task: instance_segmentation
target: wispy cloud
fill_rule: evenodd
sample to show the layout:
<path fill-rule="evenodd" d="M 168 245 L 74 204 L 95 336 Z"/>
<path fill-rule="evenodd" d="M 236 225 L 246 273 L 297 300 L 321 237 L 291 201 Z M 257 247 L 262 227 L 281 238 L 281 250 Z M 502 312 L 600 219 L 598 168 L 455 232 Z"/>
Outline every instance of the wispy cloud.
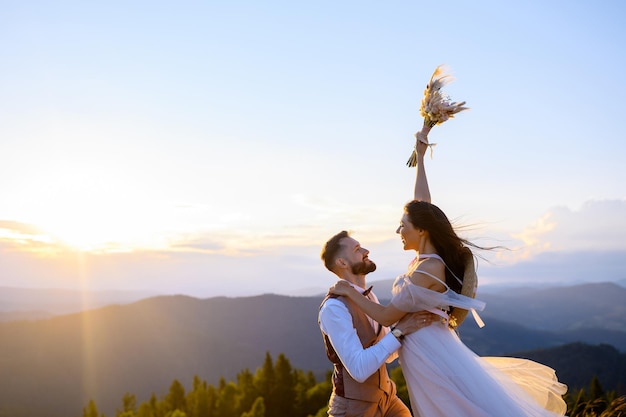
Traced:
<path fill-rule="evenodd" d="M 479 270 L 479 276 L 482 284 L 513 285 L 519 286 L 528 284 L 557 285 L 573 285 L 578 283 L 601 282 L 619 282 L 626 283 L 626 265 L 623 261 L 626 257 L 626 250 L 587 250 L 583 251 L 546 251 L 511 265 L 483 264 Z"/>
<path fill-rule="evenodd" d="M 403 250 L 391 224 L 366 222 L 374 213 L 392 219 L 385 206 L 373 206 L 351 216 L 349 209 L 345 208 L 346 223 L 316 224 L 305 217 L 299 223 L 261 230 L 242 228 L 216 229 L 176 235 L 164 249 L 136 250 L 121 253 L 110 251 L 94 253 L 77 251 L 46 240 L 38 229 L 28 224 L 6 221 L 0 222 L 0 278 L 0 285 L 47 287 L 110 289 L 148 289 L 171 293 L 178 292 L 201 296 L 226 295 L 234 296 L 272 292 L 288 294 L 307 288 L 325 289 L 335 278 L 325 270 L 319 258 L 320 248 L 328 237 L 342 229 L 351 229 L 355 238 L 372 251 L 370 256 L 378 265 L 378 270 L 370 276 L 371 280 L 390 279 L 404 271 L 413 254 Z M 482 253 L 487 256 L 498 255 L 491 263 L 479 262 L 479 273 L 482 283 L 507 282 L 562 282 L 588 280 L 615 280 L 626 275 L 623 259 L 626 255 L 625 227 L 626 202 L 622 200 L 588 201 L 578 210 L 559 207 L 551 209 L 522 231 L 509 233 L 516 237 L 510 251 L 498 251 Z M 482 235 L 491 236 L 490 230 L 481 230 Z"/>
<path fill-rule="evenodd" d="M 530 259 L 546 252 L 577 252 L 586 250 L 593 251 L 613 251 L 626 250 L 626 200 L 592 200 L 584 203 L 579 209 L 573 210 L 567 207 L 555 207 L 549 210 L 541 217 L 520 232 L 511 233 L 511 237 L 517 242 L 510 252 L 500 252 L 500 260 L 514 262 Z"/>

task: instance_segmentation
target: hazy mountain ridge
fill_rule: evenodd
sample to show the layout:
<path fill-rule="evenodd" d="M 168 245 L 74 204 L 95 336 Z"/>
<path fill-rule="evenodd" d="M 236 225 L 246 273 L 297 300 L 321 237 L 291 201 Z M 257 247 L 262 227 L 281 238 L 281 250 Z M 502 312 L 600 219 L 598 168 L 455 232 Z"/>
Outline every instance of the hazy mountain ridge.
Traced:
<path fill-rule="evenodd" d="M 31 320 L 40 320 L 50 318 L 59 315 L 45 310 L 29 310 L 27 311 L 18 311 L 4 312 L 0 312 L 0 322 L 16 321 Z"/>
<path fill-rule="evenodd" d="M 321 297 L 289 297 L 269 294 L 255 297 L 198 299 L 186 296 L 159 296 L 124 305 L 113 305 L 94 310 L 36 321 L 0 323 L 0 374 L 12 376 L 0 380 L 0 415 L 11 407 L 32 406 L 24 415 L 32 417 L 76 416 L 91 397 L 108 413 L 114 412 L 125 392 L 135 393 L 140 401 L 148 398 L 151 393 L 162 393 L 175 377 L 187 385 L 195 374 L 215 385 L 220 375 L 232 380 L 242 368 L 254 369 L 261 365 L 266 351 L 272 354 L 285 353 L 294 367 L 314 371 L 321 375 L 331 367 L 326 358 L 317 323 L 317 313 Z M 508 312 L 513 304 L 509 303 L 482 315 L 487 325 L 481 330 L 469 319 L 460 329 L 462 339 L 476 352 L 483 355 L 497 355 L 556 346 L 572 342 L 609 343 L 626 352 L 626 333 L 601 327 L 603 320 L 597 320 L 598 327 L 561 332 L 580 320 L 576 315 L 560 317 L 560 326 L 552 331 L 530 328 L 504 321 L 515 315 Z M 585 296 L 580 296 L 574 286 L 568 294 L 584 312 L 596 308 L 594 315 L 614 314 L 605 308 L 597 309 L 597 298 L 606 295 L 606 288 L 601 285 L 579 288 Z M 570 301 L 536 294 L 537 299 L 549 303 L 548 311 L 569 308 Z M 540 302 L 536 308 L 540 316 L 544 316 L 546 308 Z M 610 291 L 617 297 L 625 297 L 617 286 Z M 38 404 L 31 404 L 32 392 L 37 392 Z M 536 323 L 535 317 L 526 316 L 526 323 Z"/>
<path fill-rule="evenodd" d="M 13 375 L 10 379 L 0 379 L 0 414 L 14 405 L 34 407 L 25 411 L 24 416 L 76 416 L 91 397 L 110 414 L 125 392 L 133 392 L 141 400 L 168 387 L 174 377 L 188 383 L 195 374 L 215 384 L 221 375 L 231 380 L 242 369 L 248 367 L 254 369 L 262 363 L 266 350 L 275 355 L 282 352 L 304 369 L 326 369 L 320 365 L 325 360 L 316 315 L 320 300 L 267 295 L 247 298 L 217 298 L 202 300 L 185 296 L 161 296 L 126 305 L 118 305 L 37 321 L 0 323 L 0 375 Z M 32 392 L 38 392 L 38 404 L 31 404 Z"/>
<path fill-rule="evenodd" d="M 149 291 L 117 291 L 113 290 L 105 291 L 83 291 L 51 288 L 27 288 L 5 287 L 0 286 L 0 321 L 45 319 L 57 315 L 73 313 L 101 307 L 113 304 L 126 304 L 157 295 L 157 293 Z"/>
<path fill-rule="evenodd" d="M 568 331 L 575 332 L 580 329 L 597 328 L 626 332 L 626 288 L 611 282 L 606 283 L 582 284 L 573 286 L 551 287 L 543 289 L 523 288 L 512 289 L 495 293 L 487 293 L 478 291 L 477 298 L 486 302 L 486 307 L 484 311 L 479 313 L 482 318 L 491 320 L 515 323 L 528 328 L 540 330 L 563 332 Z M 391 298 L 391 281 L 381 281 L 373 283 L 374 289 L 379 298 L 386 301 Z"/>
<path fill-rule="evenodd" d="M 558 376 L 561 381 L 566 381 L 571 392 L 576 389 L 587 387 L 590 381 L 590 376 L 597 376 L 605 390 L 617 390 L 619 395 L 624 395 L 626 391 L 626 354 L 620 352 L 612 346 L 604 344 L 596 346 L 580 343 L 574 343 L 547 349 L 540 349 L 532 351 L 515 352 L 511 356 L 530 359 L 550 366 L 558 371 Z"/>

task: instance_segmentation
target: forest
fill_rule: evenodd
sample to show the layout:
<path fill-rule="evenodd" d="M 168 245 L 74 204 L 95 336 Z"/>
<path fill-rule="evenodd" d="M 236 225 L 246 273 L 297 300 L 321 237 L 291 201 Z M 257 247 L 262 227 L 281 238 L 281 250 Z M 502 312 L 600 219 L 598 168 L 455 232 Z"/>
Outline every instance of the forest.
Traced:
<path fill-rule="evenodd" d="M 271 355 L 267 351 L 263 365 L 252 372 L 246 368 L 237 374 L 235 381 L 227 381 L 222 377 L 216 387 L 194 375 L 191 389 L 186 390 L 182 383 L 176 379 L 172 381 L 166 393 L 160 397 L 153 393 L 149 400 L 138 403 L 135 395 L 127 392 L 120 401 L 121 405 L 114 417 L 313 417 L 326 417 L 327 404 L 332 388 L 329 371 L 323 381 L 318 382 L 312 372 L 293 368 L 288 358 L 281 352 L 274 361 Z M 626 395 L 619 395 L 617 390 L 604 390 L 597 377 L 593 377 L 587 387 L 570 389 L 565 397 L 568 407 L 567 416 L 572 417 L 626 417 Z M 390 369 L 391 378 L 396 382 L 399 396 L 406 404 L 410 405 L 406 384 L 399 366 Z M 83 409 L 82 417 L 111 417 L 99 412 L 95 401 L 91 400 Z"/>

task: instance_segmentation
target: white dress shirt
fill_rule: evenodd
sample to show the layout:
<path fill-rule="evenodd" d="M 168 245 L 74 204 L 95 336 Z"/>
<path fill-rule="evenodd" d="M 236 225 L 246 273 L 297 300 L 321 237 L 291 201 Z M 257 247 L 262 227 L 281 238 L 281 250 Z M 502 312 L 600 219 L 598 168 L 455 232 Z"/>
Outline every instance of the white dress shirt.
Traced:
<path fill-rule="evenodd" d="M 397 338 L 391 334 L 387 328 L 383 327 L 382 331 L 387 334 L 379 342 L 368 348 L 364 349 L 353 325 L 352 317 L 344 303 L 331 297 L 322 306 L 319 313 L 319 321 L 322 332 L 328 336 L 336 353 L 347 370 L 356 381 L 363 382 L 385 363 L 391 362 L 397 358 L 396 351 L 401 345 Z M 355 288 L 361 293 L 366 290 L 351 284 Z M 370 319 L 374 328 L 377 329 L 378 323 Z M 374 301 L 379 302 L 374 294 L 370 293 Z"/>

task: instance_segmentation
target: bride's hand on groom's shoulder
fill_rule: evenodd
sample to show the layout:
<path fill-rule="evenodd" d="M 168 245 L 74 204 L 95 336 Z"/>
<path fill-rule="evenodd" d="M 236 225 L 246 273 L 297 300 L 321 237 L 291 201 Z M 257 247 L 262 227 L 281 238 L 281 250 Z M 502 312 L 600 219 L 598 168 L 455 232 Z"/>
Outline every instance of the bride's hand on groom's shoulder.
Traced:
<path fill-rule="evenodd" d="M 338 281 L 334 286 L 330 287 L 329 292 L 331 294 L 342 296 L 348 296 L 350 293 L 350 291 L 354 291 L 353 287 L 350 284 L 345 281 Z"/>

